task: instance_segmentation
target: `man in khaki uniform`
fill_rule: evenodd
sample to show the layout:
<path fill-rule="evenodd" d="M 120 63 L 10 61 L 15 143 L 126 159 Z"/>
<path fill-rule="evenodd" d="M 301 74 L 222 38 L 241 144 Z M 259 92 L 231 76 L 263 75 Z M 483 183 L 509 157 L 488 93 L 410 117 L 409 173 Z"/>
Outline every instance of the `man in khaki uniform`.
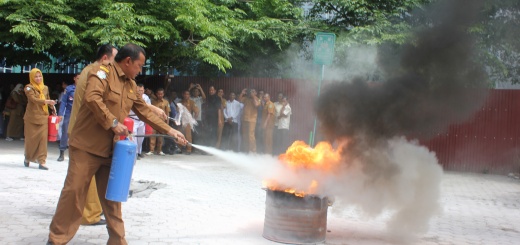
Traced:
<path fill-rule="evenodd" d="M 199 108 L 197 107 L 195 103 L 190 97 L 190 92 L 187 90 L 183 92 L 181 104 L 186 108 L 191 115 L 193 115 L 193 118 L 197 118 L 197 117 L 200 112 Z M 187 141 L 191 143 L 192 143 L 192 129 L 191 124 L 187 123 L 185 129 L 184 127 L 184 131 Z M 186 147 L 186 155 L 190 155 L 192 151 L 192 147 L 189 143 Z"/>
<path fill-rule="evenodd" d="M 242 133 L 243 141 L 244 145 L 249 146 L 243 149 L 251 152 L 256 153 L 256 147 L 255 130 L 258 111 L 257 109 L 260 104 L 260 100 L 257 98 L 255 89 L 250 89 L 247 94 L 247 89 L 243 89 L 239 97 L 239 101 L 244 104 L 243 112 L 242 125 Z"/>
<path fill-rule="evenodd" d="M 106 200 L 105 196 L 110 170 L 114 143 L 121 135 L 128 135 L 128 129 L 121 123 L 132 109 L 139 118 L 158 130 L 176 138 L 182 144 L 187 143 L 182 133 L 170 127 L 151 110 L 141 97 L 136 96 L 136 85 L 134 78 L 140 73 L 145 62 L 145 50 L 134 44 L 128 44 L 123 46 L 116 56 L 114 64 L 96 66 L 92 68 L 87 77 L 87 86 L 85 91 L 83 104 L 80 108 L 76 118 L 76 123 L 71 133 L 70 142 L 70 157 L 68 170 L 63 189 L 51 224 L 48 244 L 66 244 L 72 239 L 79 227 L 85 203 L 85 199 L 91 178 L 95 176 L 100 200 L 106 217 L 109 238 L 107 244 L 126 244 L 124 225 L 122 218 L 121 203 Z"/>
<path fill-rule="evenodd" d="M 223 132 L 224 124 L 224 116 L 223 112 L 226 108 L 226 104 L 227 102 L 225 98 L 224 97 L 224 93 L 223 89 L 218 89 L 217 94 L 219 98 L 220 96 L 221 102 L 221 110 L 219 110 L 219 119 L 218 124 L 217 139 L 216 148 L 221 149 L 222 136 Z"/>
<path fill-rule="evenodd" d="M 156 98 L 151 101 L 152 104 L 160 109 L 167 115 L 169 115 L 171 111 L 168 100 L 164 99 L 164 89 L 160 88 L 156 91 Z M 145 155 L 151 155 L 155 153 L 162 156 L 166 155 L 162 152 L 163 138 L 164 137 L 150 137 L 150 151 Z M 158 132 L 154 129 L 153 134 L 155 134 Z M 166 118 L 166 124 L 167 122 L 168 118 L 167 120 Z M 157 141 L 157 146 L 156 144 Z"/>
<path fill-rule="evenodd" d="M 275 110 L 274 103 L 270 101 L 270 95 L 266 92 L 263 98 L 263 99 L 265 103 L 262 113 L 262 126 L 264 133 L 264 153 L 267 154 L 272 154 L 273 150 L 273 134 L 275 119 Z"/>
<path fill-rule="evenodd" d="M 81 106 L 87 84 L 87 76 L 92 69 L 101 65 L 101 64 L 108 65 L 109 63 L 113 63 L 115 57 L 117 53 L 117 49 L 113 46 L 109 44 L 105 44 L 98 48 L 95 62 L 85 67 L 80 74 L 76 82 L 76 86 L 69 124 L 68 133 L 70 135 L 75 124 L 78 112 Z M 81 224 L 84 225 L 102 225 L 107 224 L 105 220 L 101 219 L 102 207 L 98 196 L 95 178 L 93 176 L 87 194 L 85 207 L 83 213 Z"/>

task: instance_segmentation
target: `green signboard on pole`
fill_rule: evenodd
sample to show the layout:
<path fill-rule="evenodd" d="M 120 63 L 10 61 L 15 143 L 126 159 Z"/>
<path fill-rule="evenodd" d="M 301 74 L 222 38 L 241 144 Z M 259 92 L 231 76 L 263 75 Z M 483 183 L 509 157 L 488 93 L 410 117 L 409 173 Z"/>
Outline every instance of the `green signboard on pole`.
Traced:
<path fill-rule="evenodd" d="M 334 57 L 334 48 L 336 36 L 334 33 L 330 33 L 318 32 L 316 34 L 316 38 L 314 44 L 314 64 L 327 65 L 331 65 Z"/>
<path fill-rule="evenodd" d="M 316 38 L 314 42 L 314 63 L 321 65 L 321 76 L 318 87 L 318 97 L 321 92 L 321 85 L 323 80 L 325 65 L 329 65 L 332 64 L 334 56 L 334 48 L 336 36 L 334 33 L 330 33 L 318 32 L 316 34 Z M 317 119 L 315 115 L 313 131 L 310 132 L 309 140 L 309 144 L 312 148 L 314 146 L 316 135 Z"/>

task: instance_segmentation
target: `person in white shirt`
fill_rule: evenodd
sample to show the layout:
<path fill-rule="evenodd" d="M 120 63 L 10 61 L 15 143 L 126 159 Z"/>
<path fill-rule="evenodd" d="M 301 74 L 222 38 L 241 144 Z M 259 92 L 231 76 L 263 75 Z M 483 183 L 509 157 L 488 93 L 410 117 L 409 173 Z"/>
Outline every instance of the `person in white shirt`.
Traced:
<path fill-rule="evenodd" d="M 222 145 L 223 149 L 228 150 L 238 151 L 239 132 L 239 128 L 238 128 L 240 120 L 239 116 L 243 105 L 235 99 L 237 94 L 231 92 L 229 95 L 229 99 L 226 104 L 226 106 L 223 111 L 225 123 L 224 128 L 223 137 L 222 141 L 224 141 Z"/>
<path fill-rule="evenodd" d="M 144 135 L 145 133 L 145 123 L 139 119 L 135 113 L 131 110 L 130 111 L 129 116 L 134 122 L 133 129 L 132 133 L 136 135 Z M 137 154 L 138 152 L 137 158 L 138 160 L 143 157 L 144 157 L 142 153 L 142 146 L 144 138 L 142 137 L 133 137 L 133 141 L 137 144 Z M 144 85 L 142 84 L 137 84 L 137 94 L 142 96 L 143 100 L 149 105 L 151 105 L 151 101 L 149 97 L 143 92 L 145 92 Z"/>
<path fill-rule="evenodd" d="M 287 96 L 283 96 L 281 102 L 281 106 L 280 110 L 276 114 L 277 122 L 276 131 L 275 135 L 277 138 L 276 142 L 278 143 L 275 149 L 275 154 L 280 154 L 286 151 L 289 146 L 289 132 L 290 124 L 291 108 L 287 100 Z M 276 110 L 276 104 L 275 107 Z"/>

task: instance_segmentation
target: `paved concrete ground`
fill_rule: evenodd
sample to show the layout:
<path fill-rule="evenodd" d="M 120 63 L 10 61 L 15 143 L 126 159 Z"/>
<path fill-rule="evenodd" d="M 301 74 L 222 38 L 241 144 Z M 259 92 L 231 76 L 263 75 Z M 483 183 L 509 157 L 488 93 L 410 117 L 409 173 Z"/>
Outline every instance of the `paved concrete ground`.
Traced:
<path fill-rule="evenodd" d="M 195 155 L 150 156 L 138 161 L 134 171 L 134 180 L 146 180 L 165 183 L 166 187 L 153 192 L 149 198 L 131 198 L 122 206 L 129 244 L 279 244 L 263 239 L 262 234 L 265 206 L 265 194 L 258 180 L 234 166 L 210 156 Z M 430 231 L 413 244 L 520 244 L 520 181 L 506 176 L 488 175 L 446 172 L 442 184 L 442 195 L 443 215 L 432 219 Z M 7 142 L 1 138 L 0 145 L 0 244 L 44 244 L 47 239 L 48 227 L 54 212 L 67 169 L 67 162 L 57 162 L 58 152 L 56 144 L 49 144 L 48 171 L 38 170 L 35 163 L 29 169 L 23 166 L 23 141 Z M 364 218 L 354 210 L 335 211 L 333 205 L 329 210 L 327 238 L 325 244 L 392 244 L 385 232 L 384 218 L 372 219 Z M 108 237 L 105 226 L 82 226 L 70 244 L 105 244 Z"/>

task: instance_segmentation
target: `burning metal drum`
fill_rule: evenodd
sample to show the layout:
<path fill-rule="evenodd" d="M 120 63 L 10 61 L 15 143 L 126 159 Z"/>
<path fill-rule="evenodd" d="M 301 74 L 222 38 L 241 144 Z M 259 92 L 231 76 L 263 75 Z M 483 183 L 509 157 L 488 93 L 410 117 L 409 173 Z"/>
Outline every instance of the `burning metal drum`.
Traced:
<path fill-rule="evenodd" d="M 282 243 L 297 244 L 313 244 L 325 241 L 327 222 L 328 198 L 322 198 L 311 195 L 300 197 L 293 194 L 281 191 L 274 191 L 267 188 L 266 206 L 263 235 L 263 237 L 269 240 Z"/>

